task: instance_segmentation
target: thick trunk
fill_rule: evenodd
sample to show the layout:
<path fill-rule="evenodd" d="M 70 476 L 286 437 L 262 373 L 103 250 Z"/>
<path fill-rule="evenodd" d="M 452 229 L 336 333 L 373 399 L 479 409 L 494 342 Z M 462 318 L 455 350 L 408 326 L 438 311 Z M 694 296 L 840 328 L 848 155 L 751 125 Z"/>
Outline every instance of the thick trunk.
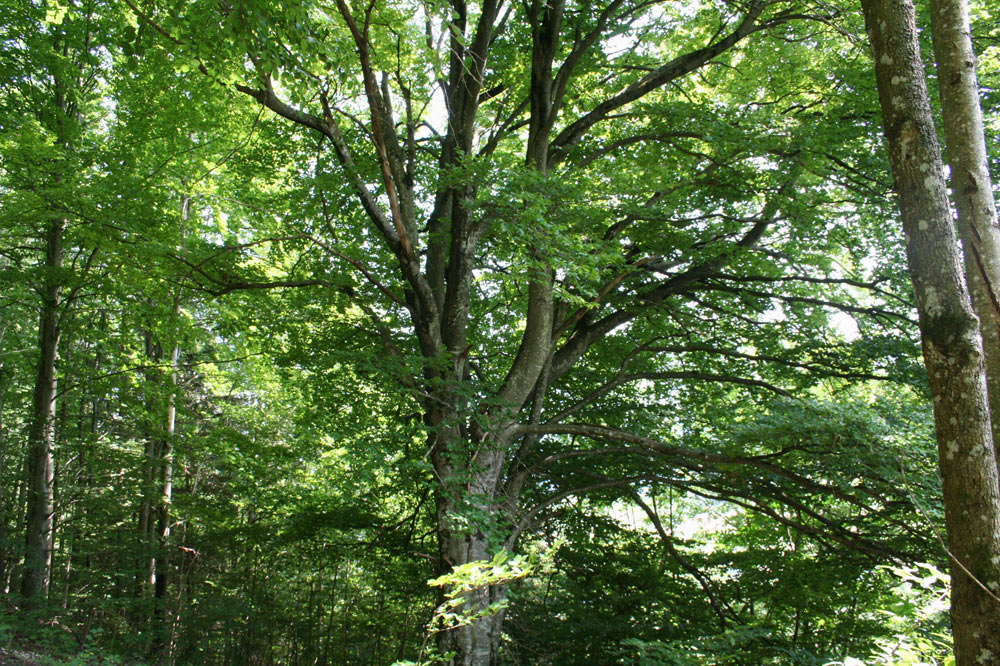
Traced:
<path fill-rule="evenodd" d="M 59 310 L 61 303 L 61 287 L 57 273 L 62 267 L 64 220 L 52 221 L 46 233 L 46 276 L 39 322 L 39 358 L 33 396 L 32 414 L 28 436 L 26 537 L 25 542 L 25 562 L 21 590 L 26 606 L 37 606 L 47 598 L 52 552 L 53 484 L 54 477 L 53 452 L 55 441 L 56 394 L 56 361 L 60 335 Z"/>
<path fill-rule="evenodd" d="M 987 161 L 985 139 L 976 69 L 976 57 L 973 48 L 967 2 L 963 0 L 931 0 L 931 22 L 935 55 L 938 65 L 938 81 L 953 196 L 958 214 L 958 228 L 965 252 L 965 270 L 976 313 L 979 317 L 984 349 L 990 411 L 995 416 L 992 429 L 995 448 L 1000 441 L 1000 231 Z"/>
<path fill-rule="evenodd" d="M 510 532 L 502 506 L 508 502 L 501 495 L 511 442 L 502 435 L 513 418 L 537 389 L 551 353 L 554 310 L 554 272 L 546 266 L 549 259 L 536 247 L 526 248 L 535 265 L 528 268 L 525 326 L 518 351 L 497 394 L 501 406 L 485 412 L 496 420 L 487 432 L 473 417 L 468 428 L 472 442 L 460 430 L 433 448 L 455 446 L 461 461 L 456 470 L 453 460 L 437 470 L 444 484 L 439 502 L 438 525 L 443 571 L 465 564 L 490 560 L 494 550 L 509 542 Z M 552 67 L 558 47 L 563 8 L 562 0 L 535 4 L 532 8 L 532 62 L 529 125 L 525 163 L 542 175 L 547 174 L 549 139 L 555 119 Z M 492 666 L 496 665 L 504 613 L 495 606 L 506 598 L 506 586 L 487 584 L 467 592 L 463 612 L 471 620 L 440 635 L 439 648 L 445 654 L 453 652 L 452 666 Z M 465 331 L 470 309 L 468 287 L 475 247 L 461 236 L 453 236 L 441 338 L 450 342 L 449 351 L 456 356 L 465 346 Z M 456 381 L 464 380 L 464 364 L 456 368 Z M 464 291 L 456 292 L 452 284 L 465 285 Z"/>
<path fill-rule="evenodd" d="M 503 615 L 503 610 L 495 610 L 506 598 L 507 590 L 505 585 L 486 585 L 468 592 L 462 613 L 474 618 L 472 621 L 439 634 L 439 649 L 443 654 L 453 652 L 455 656 L 449 664 L 453 666 L 494 666 L 497 662 L 497 653 L 500 643 Z M 450 537 L 443 539 L 442 551 L 448 555 L 452 567 L 490 559 L 492 542 L 481 534 L 457 534 L 449 529 Z"/>
<path fill-rule="evenodd" d="M 442 653 L 455 653 L 450 665 L 455 666 L 494 666 L 499 646 L 503 619 L 503 610 L 491 611 L 490 606 L 502 602 L 506 596 L 506 587 L 501 585 L 488 585 L 473 590 L 466 595 L 466 602 L 462 612 L 475 619 L 468 623 L 443 632 L 439 636 L 439 648 Z M 462 535 L 445 540 L 444 549 L 449 555 L 454 566 L 490 559 L 489 542 L 480 535 Z"/>
<path fill-rule="evenodd" d="M 445 574 L 462 565 L 490 560 L 495 549 L 503 546 L 508 533 L 498 515 L 498 490 L 505 467 L 507 443 L 499 441 L 486 443 L 480 442 L 473 443 L 452 439 L 454 450 L 459 451 L 473 447 L 476 452 L 470 464 L 457 471 L 453 465 L 438 494 L 437 511 L 440 563 L 439 574 Z M 491 666 L 496 663 L 503 613 L 490 610 L 491 605 L 501 602 L 506 597 L 506 587 L 502 585 L 484 585 L 467 592 L 460 614 L 472 620 L 438 634 L 438 648 L 443 654 L 454 653 L 451 666 Z M 438 442 L 437 447 L 444 447 L 446 442 Z"/>
<path fill-rule="evenodd" d="M 943 174 L 943 167 L 927 94 L 917 38 L 913 7 L 909 0 L 861 0 L 871 41 L 890 160 L 894 171 L 921 328 L 925 361 L 933 401 L 943 483 L 946 525 L 952 562 L 952 619 L 957 666 L 994 663 L 1000 658 L 1000 569 L 1000 495 L 988 407 L 979 326 L 968 302 Z"/>

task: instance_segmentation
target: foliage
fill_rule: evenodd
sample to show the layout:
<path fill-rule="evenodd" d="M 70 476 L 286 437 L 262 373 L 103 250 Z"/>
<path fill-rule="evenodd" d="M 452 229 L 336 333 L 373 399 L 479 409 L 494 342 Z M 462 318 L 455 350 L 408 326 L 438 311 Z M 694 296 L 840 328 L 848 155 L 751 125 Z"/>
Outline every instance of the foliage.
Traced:
<path fill-rule="evenodd" d="M 951 651 L 950 625 L 948 616 L 950 579 L 932 564 L 918 564 L 910 567 L 889 567 L 890 572 L 898 579 L 898 584 L 893 589 L 894 603 L 880 611 L 890 619 L 887 628 L 893 633 L 877 639 L 877 650 L 865 661 L 854 658 L 847 658 L 841 662 L 829 666 L 865 666 L 865 664 L 883 666 L 953 666 L 955 661 Z"/>
<path fill-rule="evenodd" d="M 4 0 L 0 29 L 0 576 L 7 625 L 17 639 L 48 644 L 59 655 L 106 653 L 183 664 L 400 664 L 448 661 L 434 640 L 503 618 L 498 660 L 511 664 L 826 663 L 848 655 L 943 660 L 924 576 L 897 583 L 879 564 L 936 558 L 931 531 L 941 520 L 926 392 L 901 244 L 889 211 L 890 177 L 877 141 L 876 103 L 857 12 L 833 3 L 763 2 L 758 27 L 703 64 L 610 111 L 572 142 L 560 134 L 664 65 L 717 42 L 761 3 L 566 2 L 552 64 L 574 63 L 550 91 L 563 105 L 551 119 L 547 168 L 525 157 L 532 124 L 533 49 L 548 2 L 506 4 L 484 60 L 470 54 L 477 20 L 489 4 L 389 1 L 335 4 Z M 55 462 L 56 521 L 49 605 L 28 621 L 15 592 L 23 567 L 25 482 L 42 291 L 49 280 L 61 287 Z M 507 391 L 528 345 L 539 275 L 552 280 L 546 358 L 528 389 Z M 428 344 L 418 279 L 450 247 L 457 257 L 431 295 L 463 321 Z M 391 221 L 390 180 L 409 216 L 416 254 L 406 260 L 374 211 Z M 454 118 L 459 78 L 479 61 L 484 66 L 467 136 Z M 333 126 L 342 142 L 273 111 L 262 91 Z M 976 30 L 984 46 L 984 81 L 996 78 L 995 28 L 984 4 Z M 46 268 L 45 223 L 65 219 L 63 268 Z M 367 30 L 373 94 L 347 16 Z M 62 80 L 74 113 L 55 99 Z M 1000 108 L 986 95 L 992 129 Z"/>
<path fill-rule="evenodd" d="M 449 573 L 427 581 L 430 586 L 440 588 L 444 600 L 435 608 L 427 627 L 425 641 L 420 650 L 417 661 L 397 661 L 392 666 L 427 666 L 450 661 L 455 655 L 448 653 L 441 654 L 433 645 L 426 641 L 437 633 L 452 631 L 490 616 L 494 616 L 504 611 L 508 606 L 507 598 L 492 602 L 482 608 L 469 608 L 469 597 L 479 594 L 486 594 L 497 586 L 508 586 L 535 573 L 544 563 L 545 556 L 536 551 L 526 554 L 515 555 L 501 549 L 488 561 L 471 562 L 455 567 Z"/>

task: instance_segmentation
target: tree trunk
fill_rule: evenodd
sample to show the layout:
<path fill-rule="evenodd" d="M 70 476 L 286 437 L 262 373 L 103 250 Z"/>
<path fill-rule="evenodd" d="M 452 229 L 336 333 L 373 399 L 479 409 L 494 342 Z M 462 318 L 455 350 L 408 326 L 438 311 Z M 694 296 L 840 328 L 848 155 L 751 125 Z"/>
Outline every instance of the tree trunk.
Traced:
<path fill-rule="evenodd" d="M 455 568 L 469 563 L 490 560 L 492 549 L 504 544 L 504 537 L 496 532 L 501 527 L 492 523 L 496 513 L 496 492 L 504 469 L 505 457 L 499 452 L 505 450 L 505 446 L 484 447 L 483 442 L 468 442 L 461 440 L 461 431 L 447 429 L 436 438 L 433 450 L 440 452 L 435 455 L 435 465 L 439 473 L 444 472 L 437 502 L 437 529 L 439 544 L 439 575 L 452 572 Z M 454 659 L 448 663 L 454 666 L 492 666 L 495 662 L 495 649 L 498 643 L 502 615 L 489 613 L 489 608 L 499 591 L 490 586 L 475 588 L 465 595 L 465 604 L 460 612 L 475 619 L 469 623 L 438 633 L 438 649 L 443 654 L 454 653 Z M 478 451 L 468 463 L 455 464 L 464 449 Z"/>
<path fill-rule="evenodd" d="M 490 606 L 502 602 L 506 597 L 506 587 L 499 585 L 487 585 L 473 590 L 467 594 L 462 613 L 477 618 L 467 624 L 442 632 L 439 636 L 438 648 L 443 653 L 454 652 L 455 656 L 449 663 L 454 666 L 492 666 L 497 663 L 496 658 L 503 618 L 503 611 L 490 611 Z M 461 534 L 452 529 L 445 529 L 446 536 L 442 537 L 442 549 L 448 553 L 450 566 L 445 567 L 445 572 L 449 572 L 455 567 L 474 562 L 489 561 L 491 542 L 481 533 Z"/>
<path fill-rule="evenodd" d="M 975 311 L 979 318 L 983 342 L 990 411 L 994 415 L 992 428 L 995 451 L 1000 439 L 1000 231 L 987 161 L 985 140 L 976 69 L 976 56 L 973 49 L 967 2 L 963 0 L 931 0 L 931 23 L 935 55 L 938 65 L 938 81 L 952 190 L 958 216 L 958 230 L 964 247 L 965 271 Z"/>
<path fill-rule="evenodd" d="M 159 485 L 157 495 L 155 541 L 156 539 L 154 574 L 153 654 L 159 653 L 169 646 L 169 623 L 166 618 L 169 551 L 173 473 L 173 440 L 175 432 L 176 414 L 175 396 L 172 392 L 168 397 L 165 430 L 159 449 Z M 175 343 L 171 352 L 171 366 L 170 387 L 172 391 L 177 383 L 177 367 L 179 355 L 179 346 Z M 179 309 L 179 305 L 175 305 L 175 317 Z"/>
<path fill-rule="evenodd" d="M 962 275 L 959 253 L 943 176 L 943 167 L 932 117 L 916 33 L 913 4 L 908 0 L 861 0 L 871 42 L 889 155 L 895 178 L 906 241 L 909 267 L 915 290 L 925 360 L 933 402 L 943 484 L 946 525 L 952 562 L 952 622 L 957 666 L 997 663 L 1000 653 L 1000 568 L 1000 493 L 987 401 L 979 323 L 972 311 Z"/>
<path fill-rule="evenodd" d="M 142 499 L 139 510 L 138 524 L 141 553 L 140 565 L 136 575 L 136 598 L 148 598 L 148 590 L 152 592 L 151 615 L 145 618 L 149 622 L 150 634 L 149 650 L 151 655 L 159 655 L 168 645 L 169 623 L 167 617 L 167 599 L 170 533 L 173 474 L 173 443 L 176 419 L 176 405 L 173 391 L 177 382 L 177 366 L 179 358 L 179 347 L 175 341 L 170 352 L 169 394 L 163 399 L 164 383 L 159 366 L 164 358 L 163 350 L 151 331 L 145 331 L 144 336 L 147 362 L 152 366 L 143 373 L 147 389 L 147 407 L 149 411 L 142 474 Z M 173 315 L 175 319 L 179 311 L 179 301 L 175 300 Z"/>
<path fill-rule="evenodd" d="M 54 477 L 53 452 L 55 441 L 56 393 L 57 378 L 55 366 L 60 336 L 59 313 L 62 293 L 58 273 L 62 266 L 65 220 L 57 219 L 51 223 L 46 233 L 46 273 L 39 322 L 39 358 L 33 396 L 32 414 L 28 435 L 27 477 L 28 481 L 25 551 L 25 562 L 21 590 L 26 606 L 34 607 L 45 601 L 48 591 L 52 550 L 53 484 Z"/>
<path fill-rule="evenodd" d="M 154 536 L 155 514 L 157 503 L 157 488 L 159 453 L 161 446 L 160 428 L 156 416 L 156 405 L 158 401 L 159 379 L 156 367 L 162 360 L 162 348 L 154 341 L 152 332 L 147 330 L 142 333 L 146 361 L 151 367 L 142 371 L 146 394 L 145 399 L 148 412 L 146 417 L 144 449 L 142 463 L 142 493 L 138 517 L 139 559 L 136 570 L 135 595 L 137 599 L 148 598 L 148 592 L 154 584 L 155 570 Z M 143 614 L 142 621 L 147 619 Z"/>
<path fill-rule="evenodd" d="M 7 461 L 8 437 L 6 428 L 3 419 L 3 414 L 9 382 L 5 373 L 3 362 L 0 360 L 0 593 L 4 593 L 3 582 L 6 578 L 9 561 L 7 542 L 7 519 L 14 514 L 5 508 L 5 499 L 4 476 Z M 3 348 L 3 341 L 6 331 L 6 325 L 0 331 L 0 356 L 2 356 Z"/>

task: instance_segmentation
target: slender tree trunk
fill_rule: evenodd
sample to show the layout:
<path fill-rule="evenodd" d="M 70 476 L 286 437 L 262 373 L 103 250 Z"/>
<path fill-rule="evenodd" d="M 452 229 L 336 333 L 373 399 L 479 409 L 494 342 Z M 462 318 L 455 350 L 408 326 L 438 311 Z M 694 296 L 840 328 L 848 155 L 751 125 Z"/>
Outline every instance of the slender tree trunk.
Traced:
<path fill-rule="evenodd" d="M 995 451 L 1000 441 L 1000 233 L 988 165 L 976 67 L 977 58 L 973 50 L 967 0 L 931 0 L 931 23 L 946 144 L 952 190 L 958 216 L 958 230 L 964 247 L 965 271 L 975 311 L 979 318 L 985 355 L 986 374 Z"/>
<path fill-rule="evenodd" d="M 19 479 L 16 491 L 16 498 L 12 512 L 17 518 L 13 532 L 20 533 L 26 529 L 27 503 L 27 488 L 28 488 L 26 471 L 27 465 L 27 460 L 25 459 L 19 469 L 15 477 Z M 9 594 L 13 584 L 14 579 L 13 575 L 15 570 L 14 562 L 11 562 L 7 569 L 3 583 L 3 590 L 4 594 Z"/>
<path fill-rule="evenodd" d="M 3 589 L 2 581 L 6 578 L 9 559 L 6 541 L 7 529 L 7 518 L 14 513 L 9 513 L 5 507 L 4 476 L 7 459 L 8 439 L 7 430 L 4 424 L 3 416 L 6 399 L 8 383 L 2 360 L 0 363 L 0 593 Z M 3 349 L 2 343 L 6 332 L 6 325 L 0 331 L 0 353 Z"/>
<path fill-rule="evenodd" d="M 1000 491 L 990 423 L 978 322 L 971 309 L 963 276 L 916 34 L 913 4 L 908 0 L 861 0 L 871 42 L 889 155 L 895 178 L 921 328 L 924 356 L 933 402 L 943 484 L 946 526 L 952 562 L 952 622 L 957 666 L 996 664 L 1000 658 L 1000 559 Z"/>
<path fill-rule="evenodd" d="M 148 330 L 145 334 L 146 357 L 153 367 L 144 372 L 147 386 L 147 405 L 150 412 L 147 428 L 142 474 L 143 486 L 138 522 L 142 554 L 136 581 L 136 596 L 142 598 L 152 591 L 151 614 L 148 618 L 150 631 L 150 654 L 155 655 L 163 651 L 168 644 L 169 623 L 167 619 L 167 602 L 170 526 L 171 522 L 170 509 L 173 481 L 173 443 L 176 419 L 176 407 L 173 390 L 176 385 L 179 348 L 175 342 L 170 353 L 170 365 L 169 394 L 164 402 L 162 398 L 163 383 L 158 366 L 164 356 L 161 345 L 154 340 L 153 333 Z M 175 301 L 174 316 L 179 312 L 179 301 Z"/>
<path fill-rule="evenodd" d="M 170 565 L 171 515 L 173 480 L 174 441 L 176 426 L 176 394 L 180 348 L 178 340 L 178 322 L 181 306 L 181 297 L 179 293 L 174 296 L 170 322 L 170 330 L 173 338 L 170 354 L 169 393 L 167 397 L 164 429 L 157 453 L 158 483 L 155 506 L 156 525 L 155 530 L 155 551 L 153 587 L 154 600 L 153 621 L 153 654 L 163 653 L 169 662 L 172 653 L 174 621 L 168 615 L 168 573 Z M 181 212 L 184 225 L 181 230 L 183 251 L 186 235 L 186 228 L 191 197 L 187 196 L 182 200 Z"/>
<path fill-rule="evenodd" d="M 173 476 L 173 441 L 175 433 L 176 413 L 176 404 L 173 390 L 177 383 L 177 367 L 179 356 L 179 346 L 175 343 L 171 352 L 171 370 L 170 383 L 171 393 L 168 397 L 167 406 L 165 431 L 158 451 L 159 485 L 157 493 L 154 576 L 153 650 L 155 654 L 169 647 L 169 623 L 166 618 L 169 557 L 169 549 Z M 174 314 L 179 312 L 179 303 L 175 303 Z"/>
<path fill-rule="evenodd" d="M 152 331 L 146 330 L 143 335 L 146 362 L 153 367 L 142 371 L 145 388 L 147 412 L 145 427 L 145 438 L 142 465 L 142 497 L 139 508 L 138 522 L 139 552 L 139 561 L 136 569 L 135 592 L 137 599 L 148 598 L 148 592 L 154 585 L 155 569 L 154 536 L 159 454 L 161 444 L 155 406 L 158 401 L 158 389 L 154 390 L 159 380 L 156 367 L 162 359 L 162 349 L 154 342 Z"/>
<path fill-rule="evenodd" d="M 25 562 L 21 590 L 26 605 L 31 608 L 45 601 L 48 591 L 52 551 L 53 483 L 54 478 L 53 453 L 55 442 L 56 392 L 57 386 L 56 361 L 60 335 L 59 311 L 62 295 L 58 271 L 62 268 L 65 220 L 57 219 L 51 223 L 46 233 L 46 269 L 39 322 L 39 357 L 33 395 L 32 414 L 28 433 L 26 538 Z"/>

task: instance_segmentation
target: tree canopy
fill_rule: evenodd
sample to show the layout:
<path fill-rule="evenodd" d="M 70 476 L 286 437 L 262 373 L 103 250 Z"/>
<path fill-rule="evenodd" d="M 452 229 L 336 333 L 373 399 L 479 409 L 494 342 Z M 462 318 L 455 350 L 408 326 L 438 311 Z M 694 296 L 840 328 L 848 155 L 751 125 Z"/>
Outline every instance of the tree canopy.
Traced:
<path fill-rule="evenodd" d="M 864 18 L 853 4 L 807 0 L 664 2 L 641 0 L 261 1 L 3 0 L 0 83 L 0 636 L 165 663 L 742 664 L 915 663 L 948 653 L 947 619 L 938 603 L 948 564 L 930 397 L 883 129 Z M 978 56 L 986 134 L 996 139 L 1000 41 L 990 5 L 972 5 L 972 42 Z"/>

